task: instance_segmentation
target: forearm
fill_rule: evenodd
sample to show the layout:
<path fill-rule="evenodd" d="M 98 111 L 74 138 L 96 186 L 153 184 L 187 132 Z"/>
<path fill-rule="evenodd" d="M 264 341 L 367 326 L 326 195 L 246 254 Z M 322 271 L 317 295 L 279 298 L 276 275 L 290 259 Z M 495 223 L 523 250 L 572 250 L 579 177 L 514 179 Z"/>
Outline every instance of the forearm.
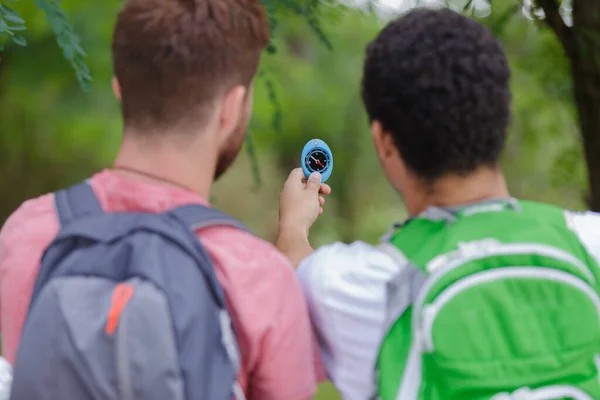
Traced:
<path fill-rule="evenodd" d="M 277 239 L 275 243 L 276 247 L 289 259 L 296 269 L 303 260 L 310 255 L 314 251 L 309 242 L 307 232 L 303 232 L 293 228 L 290 228 L 280 225 Z"/>

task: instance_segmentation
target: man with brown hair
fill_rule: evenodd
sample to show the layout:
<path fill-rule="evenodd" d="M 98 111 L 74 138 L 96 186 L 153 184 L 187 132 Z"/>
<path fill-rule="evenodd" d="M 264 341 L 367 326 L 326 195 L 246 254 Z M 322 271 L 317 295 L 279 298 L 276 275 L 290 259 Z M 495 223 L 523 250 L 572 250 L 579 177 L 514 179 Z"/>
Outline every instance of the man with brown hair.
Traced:
<path fill-rule="evenodd" d="M 97 173 L 88 181 L 105 212 L 145 212 L 160 213 L 184 204 L 207 204 L 212 184 L 233 162 L 243 143 L 252 106 L 253 83 L 261 53 L 269 39 L 268 21 L 259 0 L 128 0 L 118 18 L 112 46 L 115 76 L 112 87 L 121 102 L 124 124 L 123 142 L 113 168 Z M 244 232 L 230 227 L 216 226 L 196 232 L 211 257 L 232 315 L 242 359 L 238 381 L 249 399 L 299 400 L 311 398 L 316 389 L 316 370 L 313 357 L 312 336 L 306 307 L 291 265 L 273 246 Z M 54 193 L 24 202 L 6 222 L 0 234 L 0 315 L 4 356 L 13 363 L 42 255 L 60 229 L 54 204 Z"/>

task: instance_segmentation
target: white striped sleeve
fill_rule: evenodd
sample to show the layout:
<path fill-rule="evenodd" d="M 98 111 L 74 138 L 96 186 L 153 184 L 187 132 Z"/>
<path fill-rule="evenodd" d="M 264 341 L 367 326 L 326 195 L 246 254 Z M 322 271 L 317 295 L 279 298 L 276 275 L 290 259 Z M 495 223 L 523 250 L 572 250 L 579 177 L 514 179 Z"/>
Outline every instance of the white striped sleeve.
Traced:
<path fill-rule="evenodd" d="M 386 284 L 400 269 L 390 256 L 363 242 L 356 242 L 350 245 L 338 243 L 322 247 L 301 263 L 298 273 L 308 304 L 312 322 L 320 343 L 323 363 L 329 377 L 339 390 L 344 400 L 365 400 L 372 395 L 374 388 L 374 372 L 376 360 L 381 342 L 385 333 L 386 299 Z"/>
<path fill-rule="evenodd" d="M 589 253 L 595 258 L 596 262 L 600 265 L 600 213 L 590 212 L 574 212 L 566 211 L 565 216 L 568 226 L 574 231 Z"/>

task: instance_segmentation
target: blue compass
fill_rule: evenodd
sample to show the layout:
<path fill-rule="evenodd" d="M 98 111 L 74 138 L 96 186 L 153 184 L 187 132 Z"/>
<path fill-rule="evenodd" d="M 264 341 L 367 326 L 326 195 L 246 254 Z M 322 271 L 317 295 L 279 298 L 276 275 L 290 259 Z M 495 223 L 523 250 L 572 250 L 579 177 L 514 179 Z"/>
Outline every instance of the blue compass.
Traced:
<path fill-rule="evenodd" d="M 311 139 L 304 147 L 302 152 L 301 163 L 304 174 L 308 178 L 312 172 L 319 172 L 322 177 L 322 183 L 328 180 L 331 175 L 333 168 L 333 158 L 332 153 L 328 145 L 323 141 L 319 139 Z"/>

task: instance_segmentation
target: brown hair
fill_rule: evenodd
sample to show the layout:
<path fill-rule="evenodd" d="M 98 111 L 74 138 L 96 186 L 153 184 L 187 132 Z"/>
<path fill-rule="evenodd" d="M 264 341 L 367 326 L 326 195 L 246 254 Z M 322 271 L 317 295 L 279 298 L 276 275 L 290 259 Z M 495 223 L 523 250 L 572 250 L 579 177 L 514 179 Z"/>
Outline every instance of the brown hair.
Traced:
<path fill-rule="evenodd" d="M 265 11 L 259 0 L 127 0 L 118 17 L 114 33 L 112 47 L 114 71 L 120 85 L 123 117 L 125 125 L 144 130 L 183 124 L 200 123 L 215 96 L 237 85 L 249 85 L 256 73 L 261 53 L 268 42 L 270 33 Z"/>

